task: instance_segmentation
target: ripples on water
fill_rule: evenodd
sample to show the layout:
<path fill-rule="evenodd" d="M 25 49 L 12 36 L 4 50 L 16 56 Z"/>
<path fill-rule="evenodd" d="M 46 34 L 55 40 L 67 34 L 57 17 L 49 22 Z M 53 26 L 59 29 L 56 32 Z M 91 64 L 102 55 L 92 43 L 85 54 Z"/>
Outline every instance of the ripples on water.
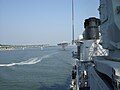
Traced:
<path fill-rule="evenodd" d="M 56 47 L 48 47 L 50 48 L 45 48 L 45 49 L 41 51 L 39 48 L 35 49 L 18 50 L 10 51 L 0 51 L 0 90 L 69 90 L 70 78 L 72 67 L 72 65 L 74 62 L 71 56 L 72 56 L 71 53 L 73 49 L 69 47 L 66 51 L 62 51 L 60 48 Z"/>

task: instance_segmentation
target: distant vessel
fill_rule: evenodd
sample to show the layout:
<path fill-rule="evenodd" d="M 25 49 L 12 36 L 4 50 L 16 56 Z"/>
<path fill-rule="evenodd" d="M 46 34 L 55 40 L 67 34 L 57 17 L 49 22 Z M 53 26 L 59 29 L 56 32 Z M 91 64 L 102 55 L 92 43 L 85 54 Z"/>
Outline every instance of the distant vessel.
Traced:
<path fill-rule="evenodd" d="M 41 46 L 40 49 L 43 50 L 43 46 Z"/>
<path fill-rule="evenodd" d="M 73 57 L 76 58 L 76 63 L 73 67 L 72 74 L 72 79 L 71 84 L 70 86 L 71 90 L 120 90 L 120 0 L 100 0 L 100 5 L 99 9 L 100 15 L 100 19 L 93 17 L 89 18 L 85 20 L 84 25 L 85 30 L 83 33 L 83 39 L 77 40 L 76 42 L 77 48 L 77 52 L 75 53 L 73 53 Z M 99 31 L 99 27 L 100 25 L 100 29 Z"/>
<path fill-rule="evenodd" d="M 25 50 L 25 47 L 21 48 L 24 50 Z"/>
<path fill-rule="evenodd" d="M 57 45 L 61 47 L 62 47 L 63 50 L 65 50 L 68 45 L 68 43 L 67 42 L 63 42 L 58 44 Z"/>

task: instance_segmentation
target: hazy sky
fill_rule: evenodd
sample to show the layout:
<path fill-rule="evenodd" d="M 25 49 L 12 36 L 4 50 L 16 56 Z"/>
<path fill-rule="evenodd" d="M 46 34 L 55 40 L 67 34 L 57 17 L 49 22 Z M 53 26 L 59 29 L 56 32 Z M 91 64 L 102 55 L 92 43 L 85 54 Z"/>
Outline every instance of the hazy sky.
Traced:
<path fill-rule="evenodd" d="M 3 44 L 42 44 L 47 43 L 52 44 L 52 45 L 60 42 L 65 41 L 71 42 L 71 18 L 71 0 L 0 0 L 0 43 Z M 89 16 L 94 16 L 98 17 L 99 16 L 98 12 L 99 0 L 74 0 L 75 4 L 75 38 L 77 38 L 82 32 L 84 30 L 83 25 L 84 19 L 91 17 Z"/>

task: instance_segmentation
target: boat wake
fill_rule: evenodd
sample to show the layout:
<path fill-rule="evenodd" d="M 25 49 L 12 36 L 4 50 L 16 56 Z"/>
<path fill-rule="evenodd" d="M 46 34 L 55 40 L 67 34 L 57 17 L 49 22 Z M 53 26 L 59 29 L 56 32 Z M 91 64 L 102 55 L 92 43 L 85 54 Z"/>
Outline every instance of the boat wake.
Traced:
<path fill-rule="evenodd" d="M 43 56 L 40 58 L 37 57 L 28 59 L 28 60 L 17 63 L 4 64 L 0 64 L 0 67 L 8 67 L 18 65 L 29 65 L 38 63 L 42 61 L 43 59 L 48 58 L 53 55 L 57 54 L 59 52 L 57 52 Z"/>

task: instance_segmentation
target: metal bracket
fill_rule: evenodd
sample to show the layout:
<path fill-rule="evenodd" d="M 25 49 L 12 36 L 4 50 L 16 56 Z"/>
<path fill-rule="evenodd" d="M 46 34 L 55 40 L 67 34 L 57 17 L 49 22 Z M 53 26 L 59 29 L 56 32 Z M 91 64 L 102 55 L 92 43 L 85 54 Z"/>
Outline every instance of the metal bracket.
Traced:
<path fill-rule="evenodd" d="M 120 6 L 117 6 L 116 9 L 116 13 L 119 14 L 120 14 Z"/>

